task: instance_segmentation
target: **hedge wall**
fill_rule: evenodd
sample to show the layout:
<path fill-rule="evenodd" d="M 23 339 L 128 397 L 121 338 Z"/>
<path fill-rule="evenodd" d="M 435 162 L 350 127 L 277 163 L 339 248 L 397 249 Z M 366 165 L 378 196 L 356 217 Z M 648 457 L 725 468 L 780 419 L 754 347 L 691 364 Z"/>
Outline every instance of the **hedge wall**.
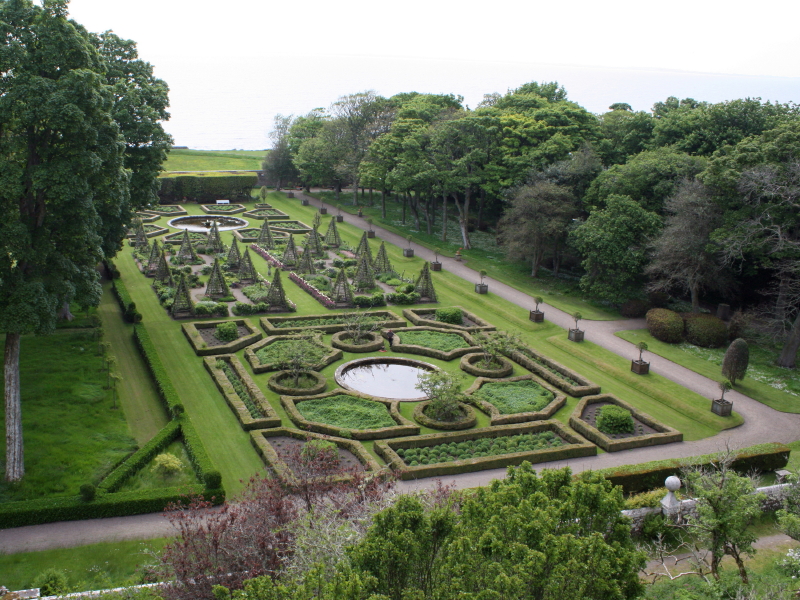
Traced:
<path fill-rule="evenodd" d="M 98 485 L 98 490 L 114 493 L 137 471 L 151 461 L 154 456 L 178 438 L 181 433 L 181 423 L 177 420 L 172 420 L 163 428 L 148 442 L 116 468 Z"/>
<path fill-rule="evenodd" d="M 566 396 L 557 389 L 534 375 L 520 376 L 500 379 L 492 378 L 478 377 L 475 381 L 464 393 L 469 401 L 489 416 L 491 425 L 495 426 L 545 420 L 550 419 L 566 402 Z M 472 396 L 486 383 L 523 381 L 524 380 L 532 380 L 554 394 L 554 399 L 540 411 L 509 414 L 501 414 L 497 408 L 489 402 Z"/>
<path fill-rule="evenodd" d="M 260 429 L 280 426 L 281 420 L 264 395 L 246 371 L 237 357 L 232 354 L 204 358 L 204 365 L 214 381 L 217 388 L 237 417 L 243 430 L 248 431 L 254 429 Z M 254 403 L 264 416 L 260 418 L 253 417 L 244 402 L 240 397 L 224 371 L 216 366 L 217 360 L 224 360 L 230 365 L 248 391 Z"/>
<path fill-rule="evenodd" d="M 687 342 L 697 346 L 708 348 L 717 348 L 726 345 L 728 341 L 728 330 L 727 326 L 723 320 L 713 315 L 698 313 L 682 313 L 681 316 L 684 322 L 684 331 Z"/>
<path fill-rule="evenodd" d="M 378 351 L 384 348 L 384 340 L 382 336 L 375 332 L 367 332 L 366 334 L 370 341 L 362 344 L 352 344 L 345 340 L 349 333 L 342 331 L 334 334 L 331 339 L 331 345 L 335 348 L 339 349 L 345 352 L 357 353 L 374 352 Z"/>
<path fill-rule="evenodd" d="M 507 377 L 513 373 L 513 364 L 507 359 L 498 355 L 495 359 L 503 365 L 499 368 L 495 369 L 484 368 L 476 365 L 484 356 L 482 352 L 477 352 L 463 355 L 460 362 L 460 368 L 467 373 L 477 377 L 492 378 L 502 378 Z"/>
<path fill-rule="evenodd" d="M 204 177 L 188 175 L 182 175 L 163 177 L 159 177 L 160 189 L 158 193 L 161 204 L 169 204 L 187 198 L 202 203 L 207 203 L 222 199 L 238 198 L 243 196 L 249 198 L 251 190 L 255 187 L 258 179 L 256 174 L 233 174 L 222 176 Z"/>
<path fill-rule="evenodd" d="M 192 346 L 195 352 L 199 356 L 205 356 L 234 353 L 262 339 L 263 334 L 251 324 L 242 318 L 233 320 L 237 325 L 246 327 L 250 333 L 226 344 L 222 344 L 215 346 L 206 346 L 205 342 L 197 329 L 203 329 L 214 328 L 218 325 L 228 321 L 212 321 L 189 323 L 182 323 L 182 331 Z"/>
<path fill-rule="evenodd" d="M 559 363 L 544 356 L 531 348 L 527 347 L 510 353 L 508 357 L 572 397 L 580 397 L 600 393 L 600 387 L 584 377 Z"/>
<path fill-rule="evenodd" d="M 340 315 L 334 314 L 316 314 L 312 315 L 281 317 L 264 317 L 260 320 L 262 328 L 270 335 L 279 335 L 301 333 L 312 331 L 320 331 L 324 333 L 334 333 L 343 331 L 345 327 L 343 323 L 324 325 L 304 325 L 303 322 L 334 318 Z M 366 311 L 361 314 L 368 316 L 382 316 L 387 320 L 376 323 L 383 327 L 391 329 L 408 326 L 405 321 L 392 312 L 387 310 L 380 311 Z M 275 326 L 284 323 L 296 324 L 296 326 L 279 327 Z"/>
<path fill-rule="evenodd" d="M 446 361 L 449 361 L 467 354 L 474 353 L 480 350 L 472 336 L 465 331 L 434 327 L 424 326 L 417 326 L 403 329 L 401 334 L 397 332 L 391 344 L 392 351 L 402 353 L 415 354 Z M 461 348 L 457 348 L 450 351 L 443 351 L 417 345 L 402 343 L 402 334 L 409 331 L 429 331 L 445 333 L 462 336 L 468 346 Z M 389 328 L 382 330 L 382 334 L 385 336 Z"/>
<path fill-rule="evenodd" d="M 174 387 L 151 339 L 144 325 L 140 324 L 134 328 L 134 338 L 138 347 L 153 378 L 160 397 L 164 403 L 169 413 L 174 416 L 183 413 L 183 406 L 177 393 Z"/>
<path fill-rule="evenodd" d="M 456 421 L 443 421 L 437 420 L 426 415 L 424 411 L 431 401 L 429 400 L 417 404 L 413 413 L 413 418 L 422 426 L 434 429 L 445 430 L 462 430 L 474 427 L 477 423 L 477 416 L 473 407 L 468 404 L 460 403 L 460 406 L 464 412 L 463 417 Z"/>
<path fill-rule="evenodd" d="M 435 320 L 436 311 L 443 309 L 439 308 L 403 309 L 403 316 L 417 326 L 433 326 L 439 328 L 454 329 L 473 333 L 480 331 L 495 331 L 496 327 L 460 306 L 443 308 L 455 308 L 460 309 L 462 313 L 462 317 L 467 319 L 473 323 L 473 325 L 459 325 Z"/>

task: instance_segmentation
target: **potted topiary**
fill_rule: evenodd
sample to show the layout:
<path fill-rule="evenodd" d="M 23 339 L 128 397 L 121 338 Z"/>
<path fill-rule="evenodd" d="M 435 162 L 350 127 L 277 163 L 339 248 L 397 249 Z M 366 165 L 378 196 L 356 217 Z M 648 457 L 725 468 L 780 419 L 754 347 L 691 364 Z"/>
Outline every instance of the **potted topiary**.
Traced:
<path fill-rule="evenodd" d="M 539 310 L 539 305 L 543 302 L 543 298 L 539 296 L 534 296 L 533 300 L 535 304 L 535 308 L 530 311 L 529 317 L 531 321 L 536 322 L 544 322 L 544 312 Z"/>
<path fill-rule="evenodd" d="M 413 257 L 414 255 L 414 251 L 411 245 L 413 237 L 409 235 L 405 238 L 408 242 L 408 248 L 403 248 L 403 253 L 404 257 Z"/>
<path fill-rule="evenodd" d="M 336 222 L 339 223 L 343 222 L 342 208 L 342 204 L 337 204 L 337 207 Z"/>
<path fill-rule="evenodd" d="M 579 329 L 578 323 L 582 318 L 581 312 L 576 312 L 571 315 L 575 322 L 575 328 L 568 331 L 568 339 L 572 341 L 579 342 L 584 341 L 584 331 Z"/>
<path fill-rule="evenodd" d="M 328 211 L 327 208 L 327 206 L 326 208 L 321 200 L 320 203 L 319 214 L 324 215 L 326 215 Z"/>
<path fill-rule="evenodd" d="M 437 247 L 438 248 L 434 248 L 434 252 L 435 256 L 434 260 L 430 262 L 431 270 L 434 271 L 441 271 L 442 265 L 440 261 L 438 260 L 439 254 L 441 250 Z"/>
<path fill-rule="evenodd" d="M 462 258 L 462 256 L 461 252 L 463 249 L 464 248 L 459 248 L 455 253 L 454 257 L 456 261 L 461 262 Z"/>
<path fill-rule="evenodd" d="M 479 273 L 481 279 L 480 282 L 475 284 L 475 292 L 479 294 L 484 294 L 488 293 L 488 284 L 484 282 L 484 280 L 488 273 L 484 270 L 481 270 Z"/>
<path fill-rule="evenodd" d="M 363 212 L 361 207 L 360 206 L 358 207 L 357 216 L 359 217 L 363 217 Z"/>
<path fill-rule="evenodd" d="M 714 414 L 721 416 L 730 416 L 732 412 L 732 402 L 724 398 L 725 393 L 731 389 L 733 384 L 728 380 L 719 383 L 719 388 L 721 392 L 721 397 L 718 399 L 712 399 L 711 410 Z"/>
<path fill-rule="evenodd" d="M 372 225 L 373 221 L 370 217 L 365 220 L 368 225 L 367 236 L 369 238 L 374 238 L 375 236 L 375 232 L 372 228 Z"/>
<path fill-rule="evenodd" d="M 650 363 L 643 360 L 643 351 L 648 350 L 648 346 L 645 341 L 640 341 L 636 346 L 639 351 L 639 356 L 638 360 L 635 359 L 631 361 L 631 371 L 637 374 L 649 374 L 649 369 Z"/>

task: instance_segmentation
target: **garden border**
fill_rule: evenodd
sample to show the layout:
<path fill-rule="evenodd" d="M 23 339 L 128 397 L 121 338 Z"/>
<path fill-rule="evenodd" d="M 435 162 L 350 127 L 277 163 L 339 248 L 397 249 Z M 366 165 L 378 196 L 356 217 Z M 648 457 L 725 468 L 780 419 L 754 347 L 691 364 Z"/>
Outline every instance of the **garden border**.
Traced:
<path fill-rule="evenodd" d="M 365 332 L 365 335 L 373 336 L 374 339 L 370 342 L 365 344 L 350 344 L 340 339 L 349 332 L 343 331 L 333 333 L 331 340 L 332 346 L 346 352 L 355 353 L 377 352 L 384 347 L 384 338 L 378 333 L 374 331 Z"/>
<path fill-rule="evenodd" d="M 533 356 L 528 356 L 520 350 L 515 350 L 505 355 L 521 366 L 537 375 L 572 397 L 580 397 L 599 394 L 602 388 L 576 372 L 526 346 L 522 349 Z M 557 374 L 568 377 L 580 385 L 575 385 L 570 383 Z M 555 370 L 558 374 L 552 372 L 548 367 Z"/>
<path fill-rule="evenodd" d="M 166 217 L 183 216 L 188 214 L 188 211 L 181 205 L 159 205 L 159 207 L 146 210 Z M 178 207 L 179 211 L 165 211 L 160 208 L 162 206 L 174 206 Z"/>
<path fill-rule="evenodd" d="M 270 221 L 270 228 L 276 231 L 281 231 L 288 234 L 295 234 L 300 235 L 308 233 L 312 231 L 312 227 L 297 219 L 286 219 L 282 220 Z M 291 228 L 281 227 L 280 223 L 299 223 L 303 228 Z"/>
<path fill-rule="evenodd" d="M 258 374 L 267 372 L 280 370 L 275 363 L 269 363 L 265 364 L 261 363 L 256 354 L 257 351 L 277 341 L 295 339 L 305 339 L 309 337 L 308 333 L 304 334 L 269 335 L 262 340 L 255 344 L 245 348 L 245 357 L 252 369 L 254 373 Z M 330 352 L 324 356 L 320 363 L 313 365 L 311 370 L 316 371 L 320 371 L 330 364 L 339 360 L 343 357 L 342 351 L 338 349 L 332 348 L 323 342 L 321 335 L 312 335 L 310 340 L 327 350 L 330 348 Z"/>
<path fill-rule="evenodd" d="M 241 231 L 250 230 L 260 230 L 260 228 L 246 227 L 241 229 L 233 230 L 233 235 L 237 238 L 239 242 L 246 244 L 255 243 L 258 241 L 259 235 L 258 233 L 252 236 L 245 236 Z M 282 243 L 288 241 L 288 233 L 272 231 L 273 238 L 276 243 Z"/>
<path fill-rule="evenodd" d="M 309 371 L 303 371 L 303 374 L 313 377 L 317 382 L 313 387 L 307 388 L 297 388 L 289 386 L 284 386 L 277 383 L 277 379 L 283 376 L 291 374 L 290 370 L 278 370 L 269 379 L 267 383 L 268 388 L 279 395 L 296 396 L 303 396 L 316 395 L 324 392 L 327 385 L 327 378 L 319 372 L 313 370 Z"/>
<path fill-rule="evenodd" d="M 201 210 L 208 215 L 216 215 L 220 216 L 240 214 L 246 211 L 247 209 L 243 204 L 227 204 L 223 205 L 211 204 L 199 204 Z M 220 206 L 229 207 L 230 210 L 220 208 Z"/>
<path fill-rule="evenodd" d="M 503 364 L 502 368 L 494 369 L 488 369 L 475 366 L 471 361 L 476 361 L 484 356 L 484 352 L 473 352 L 462 356 L 459 366 L 461 370 L 476 377 L 492 378 L 496 379 L 501 378 L 505 378 L 513 374 L 514 363 L 504 356 L 496 356 L 494 359 Z"/>
<path fill-rule="evenodd" d="M 222 354 L 231 354 L 257 342 L 262 339 L 263 333 L 245 319 L 234 319 L 214 321 L 203 321 L 184 323 L 181 324 L 182 331 L 198 356 L 208 356 Z M 203 347 L 205 343 L 197 329 L 208 329 L 227 322 L 234 322 L 238 325 L 246 327 L 251 333 L 241 337 L 228 343 L 215 346 L 211 346 Z"/>
<path fill-rule="evenodd" d="M 290 215 L 280 210 L 270 206 L 271 207 L 255 207 L 254 209 L 245 211 L 241 216 L 263 221 L 278 220 L 282 221 L 291 220 Z M 272 215 L 260 216 L 253 213 L 260 210 L 274 210 L 281 214 L 277 215 Z"/>
<path fill-rule="evenodd" d="M 403 309 L 403 316 L 415 326 L 432 326 L 431 323 L 435 323 L 434 327 L 458 330 L 473 333 L 480 331 L 497 331 L 497 327 L 460 306 L 456 305 L 451 307 L 424 308 L 410 309 Z M 465 316 L 477 325 L 473 327 L 458 325 L 422 318 L 420 315 L 425 314 L 434 314 L 438 308 L 460 308 L 464 317 Z"/>
<path fill-rule="evenodd" d="M 536 375 L 530 374 L 520 376 L 501 378 L 494 378 L 478 377 L 464 393 L 469 399 L 471 403 L 489 416 L 491 425 L 495 426 L 545 420 L 549 419 L 566 404 L 566 395 L 562 392 Z M 472 396 L 486 383 L 497 383 L 522 381 L 531 380 L 554 394 L 554 399 L 539 411 L 508 414 L 501 414 L 496 406 L 485 400 Z"/>
<path fill-rule="evenodd" d="M 324 333 L 335 333 L 344 330 L 344 323 L 326 325 L 289 327 L 280 328 L 275 326 L 276 323 L 293 322 L 301 323 L 304 321 L 335 318 L 338 315 L 324 314 L 315 314 L 311 315 L 306 315 L 283 317 L 261 317 L 260 322 L 261 326 L 267 334 L 272 335 L 294 334 L 312 331 L 320 331 Z M 387 328 L 393 328 L 406 327 L 407 323 L 394 313 L 388 310 L 382 310 L 378 311 L 366 311 L 364 314 L 368 316 L 386 316 L 388 320 L 375 323 Z"/>
<path fill-rule="evenodd" d="M 424 414 L 424 409 L 431 403 L 431 399 L 418 403 L 415 407 L 413 413 L 413 417 L 421 426 L 435 429 L 457 431 L 469 429 L 473 427 L 477 424 L 477 415 L 473 404 L 459 401 L 459 405 L 464 409 L 466 416 L 458 421 L 442 421 L 434 419 Z"/>
<path fill-rule="evenodd" d="M 467 331 L 427 326 L 414 326 L 403 328 L 403 333 L 411 331 L 428 331 L 461 336 L 470 346 L 461 348 L 457 348 L 451 351 L 443 351 L 423 346 L 410 344 L 403 344 L 401 339 L 402 333 L 397 333 L 393 339 L 390 345 L 392 351 L 396 352 L 420 355 L 445 361 L 449 361 L 480 350 L 472 336 Z M 390 328 L 385 328 L 381 330 L 384 337 Z"/>

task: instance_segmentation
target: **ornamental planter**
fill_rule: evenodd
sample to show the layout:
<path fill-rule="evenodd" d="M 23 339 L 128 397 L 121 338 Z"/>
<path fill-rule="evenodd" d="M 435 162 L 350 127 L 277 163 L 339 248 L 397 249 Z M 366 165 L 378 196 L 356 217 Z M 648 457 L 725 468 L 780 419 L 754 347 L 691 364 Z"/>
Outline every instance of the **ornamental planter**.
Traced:
<path fill-rule="evenodd" d="M 362 208 L 359 208 L 357 214 L 358 217 L 363 217 L 363 213 L 361 209 Z"/>
<path fill-rule="evenodd" d="M 287 198 L 293 198 L 295 197 L 294 192 L 286 192 Z"/>
<path fill-rule="evenodd" d="M 414 257 L 414 249 L 412 248 L 407 248 L 403 249 L 403 256 L 408 258 L 413 257 Z"/>
<path fill-rule="evenodd" d="M 568 336 L 568 340 L 576 342 L 580 342 L 584 341 L 584 331 L 579 329 L 569 329 Z"/>
<path fill-rule="evenodd" d="M 458 253 L 457 252 L 454 256 L 454 259 L 459 262 L 463 261 L 462 260 L 462 255 Z"/>
<path fill-rule="evenodd" d="M 304 198 L 302 199 L 301 200 L 301 205 L 304 206 L 309 206 L 310 202 L 306 199 Z"/>
<path fill-rule="evenodd" d="M 711 410 L 712 412 L 720 416 L 730 416 L 732 412 L 732 402 L 722 399 L 712 399 Z"/>
<path fill-rule="evenodd" d="M 319 213 L 322 215 L 326 215 L 327 213 L 327 208 L 323 207 L 322 206 L 319 210 Z"/>
<path fill-rule="evenodd" d="M 338 223 L 342 223 L 344 219 L 343 216 L 344 215 L 336 215 L 336 222 Z"/>
<path fill-rule="evenodd" d="M 479 294 L 487 294 L 488 292 L 488 284 L 482 283 L 476 283 L 475 286 L 475 292 Z"/>
<path fill-rule="evenodd" d="M 375 231 L 370 230 L 368 231 L 367 232 L 367 238 L 375 238 Z"/>
<path fill-rule="evenodd" d="M 637 374 L 643 375 L 649 373 L 649 369 L 650 363 L 645 361 L 633 360 L 631 362 L 631 371 Z"/>
<path fill-rule="evenodd" d="M 432 261 L 430 262 L 431 270 L 434 271 L 441 271 L 442 269 L 442 263 L 437 261 Z"/>
<path fill-rule="evenodd" d="M 544 312 L 537 310 L 531 310 L 529 317 L 530 321 L 537 323 L 544 322 Z"/>

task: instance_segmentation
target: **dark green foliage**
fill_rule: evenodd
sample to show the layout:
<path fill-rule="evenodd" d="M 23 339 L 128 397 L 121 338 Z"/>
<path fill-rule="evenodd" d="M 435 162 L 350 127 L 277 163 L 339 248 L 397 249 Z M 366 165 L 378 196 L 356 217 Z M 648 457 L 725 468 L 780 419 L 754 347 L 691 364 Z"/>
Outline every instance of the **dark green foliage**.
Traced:
<path fill-rule="evenodd" d="M 341 240 L 336 223 L 335 217 L 331 217 L 329 224 L 324 237 L 324 242 L 329 246 L 333 247 L 337 247 L 341 245 Z"/>
<path fill-rule="evenodd" d="M 344 268 L 340 268 L 339 272 L 333 285 L 329 296 L 335 303 L 340 304 L 352 305 L 353 301 L 353 294 L 347 279 L 346 273 Z"/>
<path fill-rule="evenodd" d="M 430 302 L 436 302 L 438 301 L 435 289 L 432 281 L 428 262 L 425 262 L 415 283 L 414 292 L 420 295 L 421 299 Z"/>
<path fill-rule="evenodd" d="M 216 326 L 215 335 L 220 341 L 229 342 L 236 340 L 239 336 L 237 323 L 234 321 L 230 321 L 221 323 Z"/>
<path fill-rule="evenodd" d="M 648 311 L 646 315 L 647 327 L 648 331 L 654 338 L 667 343 L 680 343 L 683 338 L 684 325 L 683 320 L 679 314 L 671 310 L 660 308 L 655 308 Z"/>
<path fill-rule="evenodd" d="M 685 337 L 688 342 L 697 346 L 709 348 L 716 348 L 722 346 L 727 343 L 728 337 L 727 326 L 722 320 L 715 316 L 707 314 L 689 313 L 685 313 L 682 315 L 685 326 Z"/>
<path fill-rule="evenodd" d="M 287 309 L 290 307 L 289 306 L 283 286 L 281 278 L 281 271 L 277 268 L 274 274 L 272 283 L 270 285 L 268 294 L 265 301 L 271 307 Z"/>
<path fill-rule="evenodd" d="M 175 406 L 180 405 L 180 399 L 162 363 L 155 346 L 151 339 L 147 330 L 142 324 L 134 328 L 134 338 L 154 380 L 161 399 L 168 411 L 172 412 Z"/>
<path fill-rule="evenodd" d="M 375 273 L 382 274 L 393 273 L 393 268 L 389 259 L 385 246 L 385 242 L 382 241 L 374 261 L 373 266 Z"/>
<path fill-rule="evenodd" d="M 227 303 L 223 302 L 218 303 L 211 301 L 200 301 L 194 305 L 194 316 L 214 316 L 225 317 L 229 316 Z"/>
<path fill-rule="evenodd" d="M 375 274 L 372 269 L 370 258 L 367 252 L 363 252 L 360 254 L 356 272 L 353 278 L 353 284 L 357 292 L 375 287 Z"/>
<path fill-rule="evenodd" d="M 92 483 L 88 483 L 80 486 L 80 496 L 84 501 L 89 502 L 95 499 L 96 495 L 96 488 Z"/>
<path fill-rule="evenodd" d="M 39 588 L 40 596 L 56 596 L 64 594 L 68 592 L 67 577 L 64 572 L 54 568 L 50 568 L 40 574 L 35 578 L 33 583 L 34 587 Z"/>
<path fill-rule="evenodd" d="M 315 226 L 313 227 L 311 232 L 308 233 L 305 248 L 310 249 L 313 255 L 319 258 L 326 257 L 326 253 L 323 248 L 322 239 Z"/>
<path fill-rule="evenodd" d="M 253 304 L 240 302 L 236 302 L 231 310 L 232 314 L 239 316 L 244 316 L 268 312 L 270 307 L 266 302 L 260 302 Z"/>
<path fill-rule="evenodd" d="M 219 259 L 215 258 L 214 261 L 206 288 L 205 292 L 207 296 L 214 298 L 227 297 L 230 292 L 226 281 L 219 264 Z"/>
<path fill-rule="evenodd" d="M 496 456 L 521 452 L 529 452 L 564 445 L 563 441 L 551 431 L 539 433 L 530 433 L 476 440 L 468 440 L 461 442 L 453 442 L 404 450 L 400 448 L 396 453 L 408 464 L 413 460 L 426 464 L 430 464 L 490 456 Z"/>
<path fill-rule="evenodd" d="M 370 265 L 374 262 L 370 245 L 369 244 L 367 236 L 366 230 L 363 234 L 355 251 L 356 258 L 359 259 L 365 254 Z"/>
<path fill-rule="evenodd" d="M 188 229 L 184 229 L 184 232 L 179 250 L 176 255 L 176 258 L 181 261 L 192 262 L 198 261 L 199 259 L 193 245 L 189 234 Z"/>
<path fill-rule="evenodd" d="M 530 380 L 520 380 L 522 381 L 484 383 L 472 396 L 488 402 L 495 406 L 502 415 L 540 411 L 554 399 L 554 394 L 534 381 Z"/>
<path fill-rule="evenodd" d="M 275 242 L 270 228 L 268 220 L 264 220 L 260 229 L 257 244 L 263 248 L 268 250 L 272 250 L 275 246 Z"/>
<path fill-rule="evenodd" d="M 448 308 L 442 308 L 436 309 L 435 316 L 435 320 L 438 321 L 455 325 L 463 325 L 463 310 L 457 307 L 450 307 Z"/>
<path fill-rule="evenodd" d="M 161 255 L 161 248 L 157 240 L 155 240 L 152 245 L 148 260 L 144 266 L 144 273 L 148 276 L 153 276 L 156 271 L 157 271 Z"/>
<path fill-rule="evenodd" d="M 254 282 L 258 279 L 256 271 L 249 253 L 249 248 L 246 248 L 239 266 L 238 277 L 241 282 Z"/>
<path fill-rule="evenodd" d="M 230 270 L 234 270 L 238 269 L 241 259 L 241 254 L 238 246 L 238 242 L 236 237 L 234 235 L 233 240 L 226 258 L 226 268 Z"/>
<path fill-rule="evenodd" d="M 166 255 L 164 249 L 162 248 L 157 268 L 155 274 L 156 281 L 168 287 L 174 287 L 174 283 L 171 270 L 169 264 L 166 259 Z"/>
<path fill-rule="evenodd" d="M 185 197 L 203 203 L 209 203 L 219 199 L 228 199 L 242 197 L 249 197 L 250 192 L 257 182 L 257 175 L 245 174 L 243 175 L 229 175 L 216 177 L 203 177 L 187 175 L 182 175 L 171 177 L 163 177 L 159 179 L 161 186 L 158 194 L 162 201 L 169 203 L 182 201 Z"/>
<path fill-rule="evenodd" d="M 623 317 L 630 318 L 643 318 L 651 307 L 650 303 L 644 300 L 636 299 L 632 299 L 623 303 L 620 307 L 620 313 Z"/>
<path fill-rule="evenodd" d="M 171 309 L 171 313 L 173 317 L 189 315 L 195 315 L 195 309 L 186 280 L 184 273 L 181 273 L 180 279 L 176 290 Z"/>
<path fill-rule="evenodd" d="M 403 331 L 400 335 L 401 342 L 405 344 L 421 346 L 447 352 L 460 348 L 470 347 L 462 336 L 456 334 L 432 331 Z"/>
<path fill-rule="evenodd" d="M 377 291 L 370 296 L 362 295 L 357 295 L 353 297 L 352 304 L 359 308 L 368 308 L 386 306 L 386 298 L 382 291 Z"/>
<path fill-rule="evenodd" d="M 252 418 L 259 419 L 265 416 L 253 399 L 247 388 L 227 361 L 219 359 L 216 363 L 216 367 L 224 372 L 239 398 L 240 398 L 247 408 Z"/>
<path fill-rule="evenodd" d="M 613 435 L 614 434 L 633 433 L 635 429 L 633 418 L 630 411 L 621 407 L 611 404 L 609 404 L 601 407 L 597 413 L 596 422 L 597 428 L 604 433 Z"/>
<path fill-rule="evenodd" d="M 726 352 L 723 359 L 721 373 L 726 378 L 734 385 L 738 381 L 745 377 L 749 363 L 749 347 L 746 341 L 742 338 L 738 338 L 733 341 Z"/>
<path fill-rule="evenodd" d="M 397 305 L 412 305 L 418 303 L 422 297 L 417 292 L 404 293 L 394 292 L 386 295 L 387 302 Z"/>
<path fill-rule="evenodd" d="M 381 403 L 352 396 L 341 394 L 296 403 L 297 410 L 307 420 L 326 424 L 336 427 L 358 430 L 380 429 L 397 425 L 385 405 Z"/>
<path fill-rule="evenodd" d="M 271 287 L 260 280 L 258 283 L 242 288 L 242 293 L 254 303 L 258 303 L 267 302 L 269 295 L 269 287 Z"/>
<path fill-rule="evenodd" d="M 295 273 L 307 275 L 314 275 L 316 271 L 314 264 L 314 260 L 312 251 L 308 244 L 306 245 L 297 266 L 294 271 Z"/>
<path fill-rule="evenodd" d="M 206 249 L 208 254 L 216 254 L 222 252 L 224 249 L 219 232 L 217 221 L 214 220 L 208 234 L 206 241 Z"/>

